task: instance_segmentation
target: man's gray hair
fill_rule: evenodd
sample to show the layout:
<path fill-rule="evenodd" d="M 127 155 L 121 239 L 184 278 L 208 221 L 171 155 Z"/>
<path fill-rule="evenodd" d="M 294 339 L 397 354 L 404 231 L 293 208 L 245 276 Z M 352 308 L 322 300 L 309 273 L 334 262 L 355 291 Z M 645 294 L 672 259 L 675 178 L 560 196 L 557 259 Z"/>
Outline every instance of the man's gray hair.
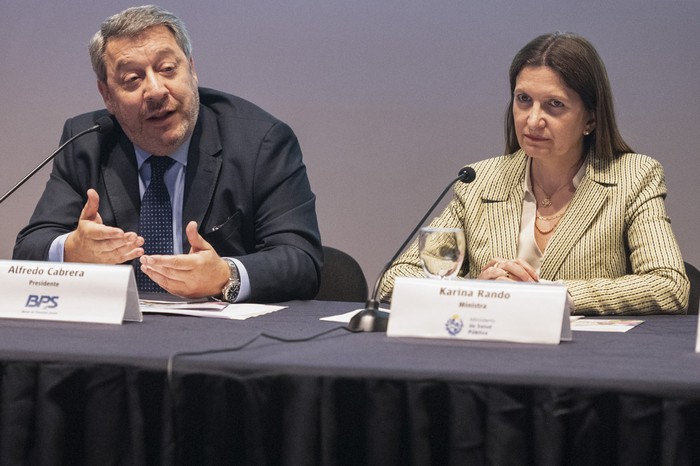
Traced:
<path fill-rule="evenodd" d="M 145 6 L 132 7 L 107 18 L 101 25 L 99 31 L 94 35 L 89 44 L 89 52 L 93 70 L 100 81 L 106 82 L 106 69 L 104 59 L 105 48 L 109 39 L 120 37 L 136 37 L 148 28 L 161 25 L 168 27 L 172 33 L 177 43 L 189 61 L 192 49 L 189 35 L 184 23 L 172 13 L 154 5 L 143 5 Z"/>

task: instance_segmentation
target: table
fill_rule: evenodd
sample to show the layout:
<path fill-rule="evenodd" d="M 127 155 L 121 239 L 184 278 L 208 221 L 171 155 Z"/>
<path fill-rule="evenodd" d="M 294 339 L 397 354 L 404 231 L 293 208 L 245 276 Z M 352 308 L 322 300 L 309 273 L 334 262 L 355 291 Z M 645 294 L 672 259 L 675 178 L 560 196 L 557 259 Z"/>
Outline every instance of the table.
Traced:
<path fill-rule="evenodd" d="M 0 464 L 177 464 L 353 464 L 700 464 L 700 355 L 694 352 L 698 316 L 648 316 L 643 324 L 626 333 L 574 332 L 574 340 L 555 346 L 390 338 L 382 333 L 349 333 L 338 323 L 319 321 L 319 317 L 347 312 L 361 304 L 310 301 L 284 303 L 288 309 L 240 322 L 179 316 L 146 315 L 143 322 L 119 326 L 0 320 Z M 280 342 L 313 337 L 323 332 L 330 332 L 305 342 Z M 229 349 L 200 355 L 184 354 Z M 174 369 L 168 379 L 168 361 Z"/>

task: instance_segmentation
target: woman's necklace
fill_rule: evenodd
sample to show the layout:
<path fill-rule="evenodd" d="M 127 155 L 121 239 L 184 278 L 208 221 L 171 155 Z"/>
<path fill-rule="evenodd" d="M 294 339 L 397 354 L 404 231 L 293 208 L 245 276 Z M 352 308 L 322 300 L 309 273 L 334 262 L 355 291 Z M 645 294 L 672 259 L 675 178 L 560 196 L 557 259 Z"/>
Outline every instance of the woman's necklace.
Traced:
<path fill-rule="evenodd" d="M 565 187 L 569 185 L 571 183 L 566 183 L 555 190 L 551 195 L 547 193 L 544 189 L 539 183 L 535 182 L 535 185 L 544 193 L 545 197 L 540 202 L 540 204 L 544 207 L 549 207 L 552 205 L 551 198 L 555 195 L 561 190 Z"/>
<path fill-rule="evenodd" d="M 553 232 L 557 227 L 560 222 L 561 221 L 557 221 L 550 229 L 546 230 L 542 230 L 538 225 L 538 220 L 543 221 L 550 221 L 554 220 L 559 219 L 564 216 L 564 215 L 568 209 L 568 203 L 563 211 L 557 214 L 550 216 L 541 216 L 536 211 L 536 218 L 534 222 L 535 229 L 542 235 L 547 235 Z"/>
<path fill-rule="evenodd" d="M 548 221 L 556 219 L 562 217 L 565 213 L 567 211 L 565 211 L 555 215 L 546 217 L 536 214 L 537 219 L 544 221 Z"/>
<path fill-rule="evenodd" d="M 538 214 L 537 209 L 534 224 L 534 226 L 537 232 L 544 236 L 548 235 L 556 229 L 561 221 L 560 219 L 562 218 L 568 209 L 570 198 L 561 212 L 557 214 L 549 216 L 542 216 Z M 541 185 L 536 181 L 532 175 L 532 166 L 531 168 L 531 182 L 541 190 L 545 197 L 539 202 L 541 206 L 547 208 L 552 206 L 552 197 L 564 188 L 572 184 L 572 180 L 560 186 L 551 194 L 547 193 Z M 538 225 L 538 221 L 552 222 L 550 221 L 557 220 L 551 227 L 551 228 L 543 230 Z M 584 158 L 582 157 L 574 168 L 574 173 L 579 170 Z"/>
<path fill-rule="evenodd" d="M 556 222 L 550 229 L 546 230 L 544 230 L 540 229 L 537 223 L 537 219 L 541 218 L 538 216 L 534 223 L 534 225 L 536 229 L 539 233 L 543 235 L 547 235 L 551 233 L 555 230 L 559 223 L 560 222 Z"/>

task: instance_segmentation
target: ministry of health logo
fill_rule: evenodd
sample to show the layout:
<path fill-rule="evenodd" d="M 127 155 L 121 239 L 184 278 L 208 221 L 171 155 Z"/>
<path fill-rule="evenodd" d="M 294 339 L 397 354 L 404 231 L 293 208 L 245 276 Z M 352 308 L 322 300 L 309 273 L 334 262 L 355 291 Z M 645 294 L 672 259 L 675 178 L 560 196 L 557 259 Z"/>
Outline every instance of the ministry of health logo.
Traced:
<path fill-rule="evenodd" d="M 451 336 L 455 336 L 461 332 L 464 326 L 463 322 L 459 315 L 454 314 L 446 323 L 445 327 L 447 331 Z"/>

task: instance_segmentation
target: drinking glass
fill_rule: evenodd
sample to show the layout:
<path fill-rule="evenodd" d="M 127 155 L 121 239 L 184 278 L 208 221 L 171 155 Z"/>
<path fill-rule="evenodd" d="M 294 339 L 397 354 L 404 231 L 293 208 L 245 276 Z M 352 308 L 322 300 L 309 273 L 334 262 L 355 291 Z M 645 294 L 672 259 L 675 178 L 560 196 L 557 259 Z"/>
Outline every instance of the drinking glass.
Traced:
<path fill-rule="evenodd" d="M 460 269 L 465 256 L 466 243 L 463 230 L 459 228 L 444 228 L 424 227 L 420 229 L 419 238 L 419 256 L 421 260 L 424 271 L 427 277 L 441 279 L 451 279 L 455 277 Z"/>

